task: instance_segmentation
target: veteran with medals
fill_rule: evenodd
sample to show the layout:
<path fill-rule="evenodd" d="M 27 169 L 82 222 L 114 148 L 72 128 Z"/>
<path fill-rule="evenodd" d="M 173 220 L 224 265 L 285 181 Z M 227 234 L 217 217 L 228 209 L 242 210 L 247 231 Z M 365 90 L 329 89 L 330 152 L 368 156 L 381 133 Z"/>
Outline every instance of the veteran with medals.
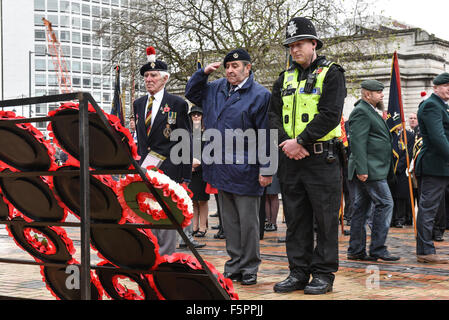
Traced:
<path fill-rule="evenodd" d="M 169 177 L 177 183 L 190 183 L 192 169 L 191 162 L 174 165 L 170 158 L 170 151 L 172 147 L 176 145 L 179 141 L 171 141 L 170 137 L 174 129 L 183 129 L 190 133 L 190 122 L 188 116 L 188 105 L 186 101 L 179 97 L 168 93 L 165 87 L 170 75 L 169 74 L 167 64 L 161 60 L 156 59 L 154 47 L 149 47 L 147 50 L 148 63 L 142 66 L 139 73 L 144 77 L 145 85 L 148 94 L 135 100 L 133 106 L 136 125 L 138 153 L 141 158 L 139 164 L 144 166 L 145 161 L 149 155 L 159 158 L 163 161 L 159 168 Z M 171 254 L 175 251 L 177 240 L 177 235 L 176 230 L 152 230 L 158 239 L 160 247 L 160 255 Z"/>

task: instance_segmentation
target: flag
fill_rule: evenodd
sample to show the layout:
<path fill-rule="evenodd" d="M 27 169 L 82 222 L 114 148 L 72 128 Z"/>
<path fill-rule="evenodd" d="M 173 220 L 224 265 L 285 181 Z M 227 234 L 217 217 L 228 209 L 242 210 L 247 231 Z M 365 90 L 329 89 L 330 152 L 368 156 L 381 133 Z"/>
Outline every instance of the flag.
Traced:
<path fill-rule="evenodd" d="M 341 118 L 341 124 L 340 122 L 341 130 L 341 134 L 340 139 L 345 147 L 348 147 L 348 143 L 346 131 L 345 126 L 345 122 L 343 116 Z"/>
<path fill-rule="evenodd" d="M 402 101 L 400 79 L 400 75 L 398 61 L 397 53 L 395 50 L 393 57 L 390 86 L 389 99 L 386 120 L 386 122 L 391 132 L 400 127 L 404 121 L 403 106 Z"/>
<path fill-rule="evenodd" d="M 198 70 L 203 68 L 202 67 L 201 61 L 199 55 L 199 54 L 198 52 L 197 59 L 197 68 Z"/>
<path fill-rule="evenodd" d="M 125 121 L 124 114 L 125 114 L 123 106 L 121 99 L 120 77 L 120 68 L 121 67 L 117 66 L 115 68 L 116 72 L 115 85 L 114 92 L 114 96 L 112 104 L 111 114 L 116 116 L 119 118 L 122 125 L 123 126 L 125 125 Z"/>

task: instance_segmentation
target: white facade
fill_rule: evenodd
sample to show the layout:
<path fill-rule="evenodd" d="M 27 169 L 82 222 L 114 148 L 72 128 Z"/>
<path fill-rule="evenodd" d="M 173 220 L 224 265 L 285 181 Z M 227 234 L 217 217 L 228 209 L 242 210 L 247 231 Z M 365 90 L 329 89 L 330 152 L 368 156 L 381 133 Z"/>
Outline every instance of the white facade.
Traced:
<path fill-rule="evenodd" d="M 115 76 L 113 70 L 108 66 L 110 62 L 110 47 L 109 40 L 100 40 L 95 34 L 100 27 L 101 20 L 110 17 L 111 13 L 127 8 L 130 0 L 3 0 L 3 46 L 2 50 L 3 58 L 3 99 L 21 98 L 30 96 L 39 96 L 57 94 L 61 93 L 58 82 L 57 74 L 53 65 L 53 58 L 48 53 L 46 37 L 46 29 L 42 21 L 43 17 L 51 22 L 62 49 L 72 83 L 72 91 L 82 91 L 91 93 L 95 100 L 106 112 L 110 112 L 112 102 Z M 57 108 L 59 104 L 41 105 L 32 106 L 31 115 L 28 107 L 22 108 L 15 108 L 18 115 L 30 116 L 45 116 L 51 110 Z M 46 123 L 35 123 L 36 127 L 45 132 Z M 28 63 L 31 56 L 31 69 Z M 31 75 L 31 91 L 29 83 Z"/>

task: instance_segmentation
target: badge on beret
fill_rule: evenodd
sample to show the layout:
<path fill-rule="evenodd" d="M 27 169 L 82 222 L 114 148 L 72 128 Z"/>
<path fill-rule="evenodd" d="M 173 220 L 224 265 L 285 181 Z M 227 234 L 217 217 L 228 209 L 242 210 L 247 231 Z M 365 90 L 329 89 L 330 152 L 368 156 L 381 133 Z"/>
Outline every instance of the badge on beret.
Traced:
<path fill-rule="evenodd" d="M 155 63 L 153 61 L 151 64 L 151 68 L 155 69 L 153 68 L 155 68 Z"/>
<path fill-rule="evenodd" d="M 238 53 L 234 53 L 233 56 L 234 58 L 238 58 Z"/>

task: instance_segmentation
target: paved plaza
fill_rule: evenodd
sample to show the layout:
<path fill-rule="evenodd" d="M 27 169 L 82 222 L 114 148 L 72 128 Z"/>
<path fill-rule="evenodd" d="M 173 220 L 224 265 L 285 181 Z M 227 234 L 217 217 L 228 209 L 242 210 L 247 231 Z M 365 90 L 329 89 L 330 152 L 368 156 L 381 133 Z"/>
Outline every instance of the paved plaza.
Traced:
<path fill-rule="evenodd" d="M 335 279 L 333 292 L 320 296 L 306 295 L 301 291 L 280 294 L 273 292 L 273 285 L 288 276 L 288 265 L 285 250 L 285 244 L 278 241 L 285 236 L 285 225 L 282 221 L 282 206 L 278 219 L 278 232 L 265 232 L 264 238 L 261 242 L 261 250 L 262 262 L 258 276 L 258 284 L 251 286 L 244 286 L 234 282 L 234 289 L 241 300 L 401 300 L 449 300 L 449 265 L 433 265 L 416 263 L 414 232 L 413 227 L 409 226 L 402 229 L 390 228 L 387 244 L 392 254 L 402 257 L 398 262 L 366 262 L 350 261 L 346 258 L 349 236 L 339 235 L 339 245 L 340 267 Z M 0 263 L 0 295 L 30 299 L 51 300 L 56 300 L 47 289 L 41 275 L 39 266 Z M 209 229 L 205 238 L 195 238 L 201 242 L 206 242 L 206 247 L 197 250 L 205 260 L 212 263 L 219 272 L 223 272 L 223 267 L 227 257 L 225 246 L 225 240 L 213 239 L 216 231 L 210 228 L 218 223 L 218 217 L 209 217 Z M 30 255 L 18 247 L 2 225 L 0 229 L 0 257 L 5 258 L 33 260 Z M 73 228 L 66 228 L 68 234 L 73 241 L 76 249 L 75 258 L 80 261 L 80 252 L 79 229 Z M 449 258 L 449 237 L 446 233 L 443 242 L 436 242 L 437 253 Z M 93 264 L 101 260 L 92 252 L 91 260 Z M 215 206 L 211 199 L 210 213 L 215 212 Z M 188 249 L 179 252 L 189 253 Z M 350 230 L 346 225 L 345 230 Z"/>

